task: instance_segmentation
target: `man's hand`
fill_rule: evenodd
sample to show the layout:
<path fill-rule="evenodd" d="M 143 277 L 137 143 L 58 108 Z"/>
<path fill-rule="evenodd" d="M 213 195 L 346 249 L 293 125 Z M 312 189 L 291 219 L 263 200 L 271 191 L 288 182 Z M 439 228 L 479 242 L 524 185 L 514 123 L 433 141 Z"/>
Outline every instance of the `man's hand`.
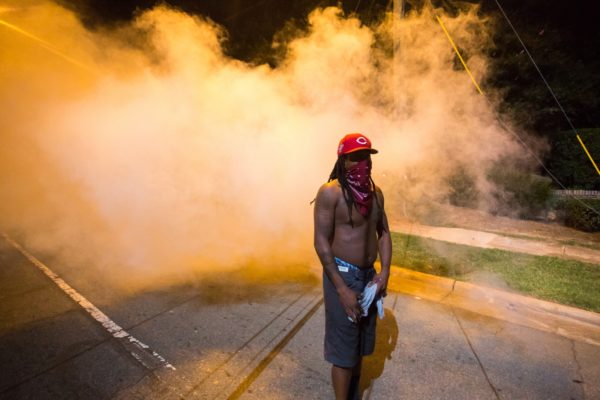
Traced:
<path fill-rule="evenodd" d="M 378 295 L 380 292 L 382 297 L 388 296 L 387 295 L 387 288 L 389 277 L 389 272 L 380 272 L 373 277 L 372 282 L 373 283 L 377 284 L 378 288 L 377 291 Z"/>
<path fill-rule="evenodd" d="M 350 319 L 354 322 L 358 322 L 358 320 L 361 316 L 362 311 L 359 304 L 358 299 L 358 295 L 348 287 L 344 287 L 340 290 L 338 290 L 339 299 L 341 303 L 343 308 Z"/>

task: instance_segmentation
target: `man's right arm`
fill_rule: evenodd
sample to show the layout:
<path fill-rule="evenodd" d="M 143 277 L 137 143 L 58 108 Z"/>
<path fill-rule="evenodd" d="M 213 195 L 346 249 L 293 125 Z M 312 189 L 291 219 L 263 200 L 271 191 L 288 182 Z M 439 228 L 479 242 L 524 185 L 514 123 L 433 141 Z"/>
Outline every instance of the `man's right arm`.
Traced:
<path fill-rule="evenodd" d="M 319 190 L 317 194 L 314 213 L 314 246 L 326 274 L 337 290 L 341 304 L 349 317 L 356 321 L 360 317 L 361 313 L 360 307 L 357 299 L 357 295 L 346 285 L 337 268 L 331 246 L 335 227 L 335 208 L 338 198 L 338 194 L 335 187 L 325 184 Z"/>

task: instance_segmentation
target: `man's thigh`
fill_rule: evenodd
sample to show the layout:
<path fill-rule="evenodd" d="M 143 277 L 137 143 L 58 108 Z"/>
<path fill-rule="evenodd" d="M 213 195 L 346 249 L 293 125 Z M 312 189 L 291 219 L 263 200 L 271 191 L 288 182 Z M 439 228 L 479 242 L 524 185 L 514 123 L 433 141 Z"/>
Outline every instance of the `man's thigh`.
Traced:
<path fill-rule="evenodd" d="M 325 329 L 325 341 L 324 351 L 325 359 L 337 366 L 350 368 L 355 366 L 359 360 L 362 352 L 361 345 L 361 339 L 363 336 L 363 326 L 362 322 L 357 324 L 349 320 L 347 315 L 341 304 L 335 286 L 324 273 L 323 279 L 324 299 L 326 320 Z M 356 292 L 359 293 L 363 290 L 350 284 L 348 286 Z"/>

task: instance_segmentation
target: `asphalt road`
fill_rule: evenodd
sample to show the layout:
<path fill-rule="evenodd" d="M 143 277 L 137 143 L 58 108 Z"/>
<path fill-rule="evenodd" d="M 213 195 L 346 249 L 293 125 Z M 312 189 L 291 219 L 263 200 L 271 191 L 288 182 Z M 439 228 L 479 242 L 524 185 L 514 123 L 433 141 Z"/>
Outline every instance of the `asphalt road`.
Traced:
<path fill-rule="evenodd" d="M 5 399 L 195 399 L 260 399 L 333 398 L 329 380 L 329 365 L 322 359 L 323 311 L 319 286 L 302 283 L 256 283 L 232 287 L 214 282 L 165 288 L 128 297 L 114 291 L 100 280 L 82 281 L 73 269 L 55 264 L 51 256 L 35 255 L 132 336 L 144 343 L 176 368 L 174 372 L 162 364 L 150 365 L 140 362 L 133 350 L 113 335 L 25 257 L 5 241 L 0 241 L 0 398 Z M 406 294 L 392 293 L 386 300 L 385 318 L 379 323 L 376 352 L 365 360 L 362 385 L 364 399 L 600 399 L 600 346 L 573 339 Z"/>

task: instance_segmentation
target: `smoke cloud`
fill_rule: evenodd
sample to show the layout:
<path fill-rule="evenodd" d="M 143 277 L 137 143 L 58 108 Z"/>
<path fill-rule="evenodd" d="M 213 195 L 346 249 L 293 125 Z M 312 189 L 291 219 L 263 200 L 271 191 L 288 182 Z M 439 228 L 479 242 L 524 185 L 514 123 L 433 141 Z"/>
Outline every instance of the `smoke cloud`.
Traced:
<path fill-rule="evenodd" d="M 285 56 L 277 67 L 248 64 L 225 56 L 222 47 L 226 32 L 208 19 L 161 6 L 138 15 L 130 24 L 100 31 L 88 31 L 72 13 L 51 2 L 29 1 L 0 4 L 0 18 L 36 37 L 0 25 L 0 122 L 2 126 L 0 154 L 0 228 L 19 237 L 30 249 L 58 254 L 62 260 L 102 271 L 127 287 L 144 288 L 187 279 L 204 270 L 225 270 L 260 264 L 276 270 L 313 265 L 311 201 L 334 165 L 338 140 L 347 132 L 364 132 L 381 152 L 374 157 L 374 179 L 386 193 L 388 215 L 398 214 L 400 201 L 442 198 L 449 191 L 444 182 L 450 171 L 459 166 L 475 176 L 480 192 L 487 193 L 486 171 L 492 163 L 505 156 L 521 157 L 522 151 L 496 122 L 490 105 L 477 93 L 429 8 L 397 20 L 388 15 L 378 26 L 369 27 L 335 7 L 314 10 L 308 17 L 308 29 L 284 39 Z M 485 20 L 472 8 L 452 17 L 437 11 L 456 42 L 465 50 L 468 64 L 479 83 L 485 78 L 488 65 L 483 50 L 491 43 Z"/>

